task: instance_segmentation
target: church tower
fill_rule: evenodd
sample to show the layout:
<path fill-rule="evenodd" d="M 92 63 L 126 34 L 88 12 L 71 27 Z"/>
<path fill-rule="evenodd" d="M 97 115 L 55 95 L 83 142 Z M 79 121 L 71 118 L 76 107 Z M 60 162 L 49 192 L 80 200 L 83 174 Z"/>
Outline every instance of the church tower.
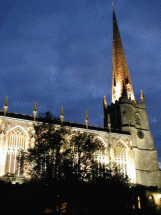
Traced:
<path fill-rule="evenodd" d="M 141 92 L 141 102 L 135 100 L 132 84 L 129 73 L 119 31 L 115 14 L 114 9 L 113 10 L 113 64 L 112 87 L 112 104 L 107 106 L 106 100 L 104 96 L 104 127 L 109 130 L 108 119 L 110 116 L 111 127 L 111 131 L 114 132 L 116 131 L 121 133 L 126 132 L 131 135 L 132 144 L 132 148 L 134 156 L 135 163 L 135 167 L 136 183 L 148 186 L 161 186 L 161 182 L 160 171 L 158 165 L 158 160 L 157 151 L 154 146 L 153 137 L 150 131 L 149 127 L 148 116 L 146 111 L 145 100 L 142 89 Z"/>

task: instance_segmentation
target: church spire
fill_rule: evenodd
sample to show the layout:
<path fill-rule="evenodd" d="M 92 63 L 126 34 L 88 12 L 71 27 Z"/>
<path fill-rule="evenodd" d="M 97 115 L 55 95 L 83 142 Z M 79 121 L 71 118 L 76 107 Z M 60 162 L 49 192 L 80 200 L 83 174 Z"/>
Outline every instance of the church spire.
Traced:
<path fill-rule="evenodd" d="M 119 31 L 115 14 L 114 9 L 113 10 L 113 68 L 112 87 L 112 101 L 114 104 L 116 100 L 120 100 L 118 99 L 122 96 L 123 90 L 126 90 L 127 97 L 130 98 L 132 99 L 130 100 L 135 100 L 134 94 L 131 81 L 130 76 L 128 69 L 124 52 Z"/>

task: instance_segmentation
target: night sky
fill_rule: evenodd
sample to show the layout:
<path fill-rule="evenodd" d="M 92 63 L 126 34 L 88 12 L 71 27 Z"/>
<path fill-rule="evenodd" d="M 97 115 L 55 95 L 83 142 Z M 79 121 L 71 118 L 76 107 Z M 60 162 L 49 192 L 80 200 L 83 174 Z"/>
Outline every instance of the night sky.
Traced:
<path fill-rule="evenodd" d="M 106 0 L 15 0 L 0 0 L 0 70 L 1 72 L 0 85 L 1 94 L 0 99 L 0 109 L 3 109 L 5 98 L 8 94 L 8 111 L 19 113 L 32 114 L 35 99 L 37 102 L 37 108 L 38 114 L 48 111 L 52 112 L 54 116 L 60 117 L 61 104 L 64 108 L 64 120 L 73 122 L 84 123 L 86 109 L 88 110 L 89 122 L 92 125 L 103 126 L 103 95 L 106 95 L 107 103 L 111 104 L 112 68 L 112 10 L 111 1 Z M 149 118 L 150 128 L 154 138 L 155 147 L 158 151 L 159 160 L 161 163 L 161 113 L 160 115 L 161 106 L 161 0 L 115 0 L 113 3 L 127 61 L 136 100 L 140 100 L 140 89 L 143 89 L 148 114 Z"/>

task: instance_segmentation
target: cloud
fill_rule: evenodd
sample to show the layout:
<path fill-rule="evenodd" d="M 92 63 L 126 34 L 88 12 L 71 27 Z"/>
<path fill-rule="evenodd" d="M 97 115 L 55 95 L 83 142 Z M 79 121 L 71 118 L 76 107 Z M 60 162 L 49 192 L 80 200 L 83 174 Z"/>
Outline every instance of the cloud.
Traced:
<path fill-rule="evenodd" d="M 39 3 L 36 1 L 7 1 L 0 3 L 0 11 L 2 15 L 0 33 L 0 68 L 1 74 L 0 85 L 1 93 L 0 102 L 2 110 L 6 94 L 9 96 L 9 111 L 21 113 L 32 114 L 34 101 L 37 100 L 37 107 L 39 114 L 49 110 L 55 115 L 59 117 L 61 105 L 64 105 L 64 110 L 65 120 L 84 123 L 85 110 L 87 109 L 89 114 L 89 124 L 103 125 L 103 109 L 102 105 L 103 95 L 107 95 L 108 105 L 111 101 L 112 67 L 112 12 L 111 3 L 100 0 L 78 1 L 48 1 L 40 0 Z M 160 132 L 160 102 L 161 86 L 160 82 L 161 76 L 160 68 L 161 64 L 160 60 L 161 40 L 160 24 L 161 18 L 159 10 L 161 6 L 160 2 L 134 1 L 125 0 L 121 1 L 116 0 L 114 5 L 128 66 L 133 86 L 136 99 L 140 101 L 140 88 L 144 92 L 149 121 L 155 144 L 159 150 Z"/>

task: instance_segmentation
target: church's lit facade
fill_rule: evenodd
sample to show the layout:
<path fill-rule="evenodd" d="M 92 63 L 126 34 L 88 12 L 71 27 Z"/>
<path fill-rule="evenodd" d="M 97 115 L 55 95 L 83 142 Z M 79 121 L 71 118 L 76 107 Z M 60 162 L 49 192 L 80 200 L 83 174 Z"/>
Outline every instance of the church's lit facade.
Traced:
<path fill-rule="evenodd" d="M 130 77 L 120 36 L 114 11 L 113 9 L 113 65 L 112 88 L 112 103 L 108 107 L 105 95 L 103 100 L 104 110 L 104 128 L 88 125 L 88 117 L 86 112 L 85 124 L 70 123 L 63 120 L 63 110 L 61 110 L 60 121 L 57 122 L 57 127 L 61 126 L 62 121 L 64 126 L 70 127 L 75 131 L 85 132 L 88 128 L 88 132 L 94 133 L 96 137 L 102 142 L 105 148 L 103 152 L 98 153 L 97 159 L 106 165 L 112 161 L 116 163 L 121 172 L 128 175 L 132 183 L 135 183 L 150 186 L 157 186 L 161 187 L 161 177 L 158 162 L 157 151 L 154 146 L 153 138 L 150 132 L 148 119 L 143 92 L 141 90 L 141 102 L 135 101 L 135 98 Z M 28 115 L 12 113 L 8 111 L 8 96 L 6 99 L 4 106 L 4 110 L 0 112 L 0 176 L 10 173 L 20 175 L 20 168 L 16 160 L 16 158 L 20 149 L 28 150 L 26 149 L 34 146 L 34 123 L 41 122 L 42 119 L 36 115 L 36 105 L 34 106 L 33 115 L 28 116 Z"/>

